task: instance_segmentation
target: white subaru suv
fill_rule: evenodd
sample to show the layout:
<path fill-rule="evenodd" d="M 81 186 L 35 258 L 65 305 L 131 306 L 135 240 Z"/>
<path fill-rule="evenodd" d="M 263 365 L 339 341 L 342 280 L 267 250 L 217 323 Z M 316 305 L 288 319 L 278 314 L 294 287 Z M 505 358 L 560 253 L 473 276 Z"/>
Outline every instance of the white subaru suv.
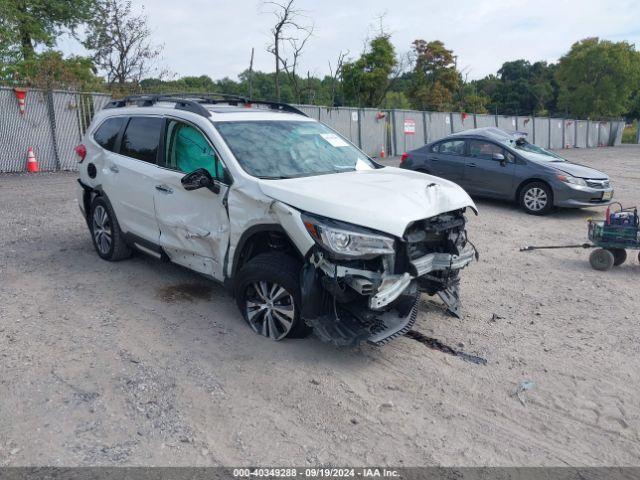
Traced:
<path fill-rule="evenodd" d="M 113 102 L 95 116 L 82 145 L 75 148 L 80 160 L 78 200 L 99 257 L 111 261 L 126 259 L 134 250 L 183 266 L 225 284 L 233 294 L 244 319 L 254 331 L 274 340 L 305 336 L 312 331 L 323 340 L 344 346 L 367 341 L 378 345 L 409 331 L 416 318 L 419 292 L 440 296 L 453 314 L 458 312 L 459 271 L 478 256 L 465 231 L 465 208 L 477 209 L 468 195 L 456 184 L 436 177 L 380 165 L 333 130 L 286 104 L 252 101 L 233 96 L 180 94 L 130 97 Z"/>

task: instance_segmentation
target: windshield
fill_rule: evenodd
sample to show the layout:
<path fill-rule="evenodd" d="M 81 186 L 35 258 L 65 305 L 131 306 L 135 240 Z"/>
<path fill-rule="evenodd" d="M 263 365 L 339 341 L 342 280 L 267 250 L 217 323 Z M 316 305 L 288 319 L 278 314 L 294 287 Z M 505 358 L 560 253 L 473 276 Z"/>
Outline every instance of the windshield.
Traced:
<path fill-rule="evenodd" d="M 554 152 L 545 149 L 536 145 L 530 143 L 523 138 L 516 139 L 510 139 L 504 140 L 504 143 L 514 149 L 537 154 L 547 156 L 549 161 L 560 162 L 564 162 L 565 160 Z M 544 158 L 538 158 L 541 160 Z"/>
<path fill-rule="evenodd" d="M 229 122 L 215 122 L 216 127 L 242 167 L 251 175 L 261 178 L 272 179 L 288 178 L 358 170 L 370 170 L 376 168 L 375 164 L 360 151 L 333 131 L 321 123 L 305 121 L 233 121 Z"/>

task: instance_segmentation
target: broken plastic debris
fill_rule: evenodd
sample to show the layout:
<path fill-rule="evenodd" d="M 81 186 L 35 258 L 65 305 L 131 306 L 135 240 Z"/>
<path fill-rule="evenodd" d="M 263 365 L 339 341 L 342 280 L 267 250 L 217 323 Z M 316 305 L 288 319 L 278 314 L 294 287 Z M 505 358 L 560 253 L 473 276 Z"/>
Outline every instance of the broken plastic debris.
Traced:
<path fill-rule="evenodd" d="M 518 388 L 514 394 L 519 400 L 523 406 L 527 406 L 521 394 L 525 392 L 526 391 L 531 390 L 534 386 L 534 382 L 530 380 L 524 380 L 526 381 L 522 381 L 519 385 Z"/>

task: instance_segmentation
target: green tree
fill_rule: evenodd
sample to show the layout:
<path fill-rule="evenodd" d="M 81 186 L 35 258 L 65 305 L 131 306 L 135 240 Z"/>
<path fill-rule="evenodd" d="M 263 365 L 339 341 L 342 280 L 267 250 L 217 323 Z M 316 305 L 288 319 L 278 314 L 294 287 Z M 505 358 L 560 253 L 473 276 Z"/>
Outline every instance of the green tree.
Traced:
<path fill-rule="evenodd" d="M 430 42 L 418 39 L 412 43 L 415 56 L 415 63 L 409 89 L 410 100 L 414 108 L 421 110 L 433 110 L 442 111 L 454 109 L 454 96 L 461 84 L 460 76 L 455 67 L 455 59 L 452 51 L 445 48 L 443 42 L 437 40 Z"/>
<path fill-rule="evenodd" d="M 148 24 L 147 18 L 143 13 L 139 14 L 134 12 L 131 0 L 95 0 L 90 21 L 88 21 L 88 34 L 82 45 L 93 53 L 93 59 L 98 68 L 105 74 L 110 85 L 117 84 L 121 87 L 128 83 L 136 85 L 147 75 L 152 71 L 156 70 L 156 64 L 163 49 L 162 45 L 155 45 L 151 43 L 151 29 Z"/>
<path fill-rule="evenodd" d="M 350 105 L 364 107 L 378 107 L 384 99 L 392 84 L 392 76 L 398 64 L 394 48 L 390 40 L 390 36 L 385 33 L 381 33 L 369 42 L 368 49 L 355 61 L 345 63 L 342 68 L 342 83 L 345 100 Z"/>
<path fill-rule="evenodd" d="M 64 58 L 61 52 L 50 50 L 41 53 L 37 53 L 26 60 L 22 60 L 0 66 L 0 81 L 11 83 L 19 82 L 32 87 L 47 89 L 62 88 L 68 88 L 87 91 L 96 91 L 104 89 L 103 80 L 94 74 L 93 62 L 90 58 L 75 56 Z"/>
<path fill-rule="evenodd" d="M 640 80 L 640 54 L 635 49 L 633 45 L 626 42 L 615 42 L 593 38 L 588 38 L 573 44 L 569 52 L 559 60 L 555 77 L 559 86 L 558 107 L 578 117 L 617 117 L 628 111 L 631 106 L 633 92 Z"/>
<path fill-rule="evenodd" d="M 506 114 L 542 114 L 549 110 L 555 110 L 555 100 L 557 89 L 554 78 L 555 65 L 549 65 L 543 61 L 532 63 L 523 59 L 505 62 L 498 71 L 498 76 L 491 75 L 472 83 L 479 93 L 489 98 L 487 108 L 491 111 Z"/>
<path fill-rule="evenodd" d="M 490 98 L 483 93 L 477 91 L 477 86 L 472 82 L 464 84 L 460 90 L 459 95 L 458 104 L 456 109 L 468 113 L 487 113 L 487 105 L 490 101 Z"/>
<path fill-rule="evenodd" d="M 383 101 L 380 106 L 383 109 L 410 109 L 411 105 L 405 93 L 396 91 L 389 91 L 385 96 Z"/>
<path fill-rule="evenodd" d="M 53 47 L 58 36 L 65 31 L 72 31 L 79 25 L 88 19 L 93 0 L 0 0 L 0 47 L 17 55 L 25 61 L 35 57 L 35 48 L 38 44 Z"/>

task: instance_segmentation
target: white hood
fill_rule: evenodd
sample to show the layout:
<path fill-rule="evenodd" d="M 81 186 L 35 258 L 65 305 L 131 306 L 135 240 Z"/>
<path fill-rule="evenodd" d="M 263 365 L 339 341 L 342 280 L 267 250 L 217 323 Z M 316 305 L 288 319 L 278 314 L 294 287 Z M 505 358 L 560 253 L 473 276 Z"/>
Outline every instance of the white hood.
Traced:
<path fill-rule="evenodd" d="M 259 184 L 264 194 L 298 209 L 311 213 L 369 228 L 401 237 L 410 223 L 446 212 L 466 207 L 470 207 L 476 210 L 475 204 L 464 190 L 456 184 L 438 177 L 392 167 L 387 167 L 380 169 L 349 172 L 279 180 L 261 180 Z"/>

